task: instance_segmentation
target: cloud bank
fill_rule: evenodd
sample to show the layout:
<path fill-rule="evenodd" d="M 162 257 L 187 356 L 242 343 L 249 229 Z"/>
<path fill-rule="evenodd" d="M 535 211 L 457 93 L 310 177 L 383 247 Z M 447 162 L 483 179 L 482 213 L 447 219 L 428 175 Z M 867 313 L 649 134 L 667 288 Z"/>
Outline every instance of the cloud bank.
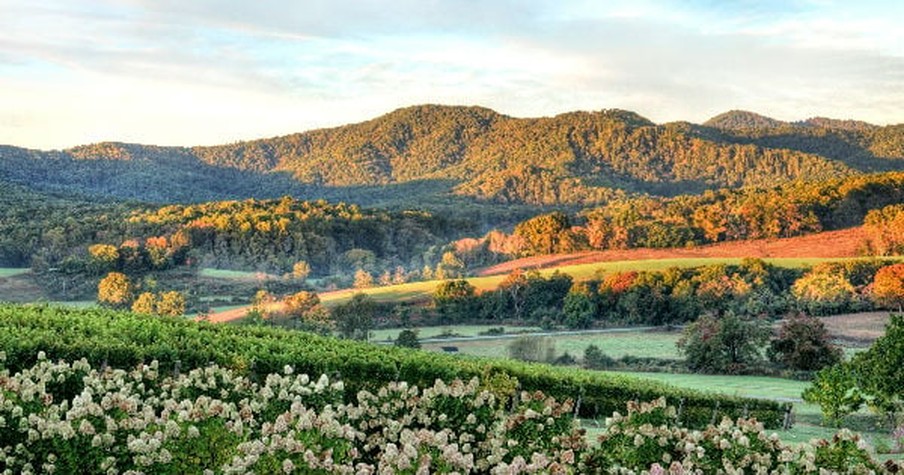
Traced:
<path fill-rule="evenodd" d="M 658 122 L 677 120 L 701 121 L 729 109 L 747 109 L 788 120 L 819 116 L 860 119 L 882 124 L 904 122 L 904 32 L 897 23 L 904 15 L 903 2 L 761 1 L 567 1 L 559 2 L 420 0 L 381 1 L 309 0 L 305 2 L 214 0 L 0 0 L 0 143 L 41 148 L 60 148 L 88 142 L 115 140 L 173 145 L 215 144 L 364 120 L 402 106 L 422 103 L 479 104 L 516 117 L 615 107 L 634 110 Z"/>

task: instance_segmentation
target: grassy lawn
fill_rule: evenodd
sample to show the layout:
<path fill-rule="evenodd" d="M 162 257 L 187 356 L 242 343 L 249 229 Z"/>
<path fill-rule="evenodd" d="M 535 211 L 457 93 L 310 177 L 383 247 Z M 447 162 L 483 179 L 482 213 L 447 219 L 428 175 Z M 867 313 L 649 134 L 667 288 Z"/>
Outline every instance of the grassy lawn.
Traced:
<path fill-rule="evenodd" d="M 809 383 L 805 382 L 773 377 L 757 376 L 706 375 L 694 374 L 646 373 L 635 372 L 620 373 L 621 374 L 628 374 L 639 378 L 656 380 L 681 387 L 693 389 L 747 397 L 786 400 L 794 400 L 796 409 L 810 412 L 814 410 L 818 415 L 818 407 L 803 408 L 795 401 L 800 399 L 800 395 Z"/>
<path fill-rule="evenodd" d="M 263 273 L 242 271 L 228 270 L 209 268 L 203 268 L 197 273 L 200 277 L 235 280 L 255 280 L 263 278 L 270 278 L 271 276 Z"/>
<path fill-rule="evenodd" d="M 30 272 L 30 268 L 0 268 L 0 278 L 12 277 Z"/>
<path fill-rule="evenodd" d="M 586 348 L 591 345 L 596 345 L 607 355 L 614 358 L 619 358 L 627 355 L 643 357 L 679 359 L 675 343 L 680 336 L 680 332 L 638 332 L 626 332 L 577 335 L 558 335 L 547 337 L 554 343 L 557 356 L 566 352 L 575 357 L 580 359 L 583 355 Z M 499 358 L 508 358 L 507 348 L 512 339 L 495 339 L 461 342 L 454 342 L 461 354 Z M 441 351 L 440 346 L 448 346 L 440 343 L 430 343 L 422 345 L 425 350 Z M 445 327 L 457 332 L 459 327 Z M 423 333 L 418 336 L 424 338 Z"/>
<path fill-rule="evenodd" d="M 93 307 L 98 305 L 96 301 L 92 300 L 85 300 L 83 301 L 54 301 L 48 302 L 48 304 L 57 306 L 77 308 L 88 308 Z"/>
<path fill-rule="evenodd" d="M 456 325 L 452 326 L 432 326 L 416 328 L 419 339 L 433 338 L 445 334 L 451 333 L 460 336 L 468 337 L 477 336 L 490 329 L 502 327 L 506 333 L 514 333 L 543 331 L 538 327 L 510 326 L 496 325 Z M 394 341 L 403 329 L 395 328 L 393 329 L 386 329 L 376 330 L 372 332 L 371 341 Z"/>
<path fill-rule="evenodd" d="M 214 313 L 221 312 L 238 308 L 248 307 L 244 304 L 237 304 L 235 305 L 231 305 L 215 306 L 210 308 L 210 313 Z M 198 313 L 185 314 L 186 317 L 195 317 L 199 315 Z"/>

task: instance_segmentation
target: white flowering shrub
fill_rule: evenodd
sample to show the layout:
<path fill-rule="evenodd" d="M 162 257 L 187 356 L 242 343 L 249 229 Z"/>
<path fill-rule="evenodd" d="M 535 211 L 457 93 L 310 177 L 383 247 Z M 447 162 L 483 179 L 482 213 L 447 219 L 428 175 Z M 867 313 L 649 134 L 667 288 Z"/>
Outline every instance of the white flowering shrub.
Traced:
<path fill-rule="evenodd" d="M 629 402 L 627 415 L 615 414 L 606 423 L 606 430 L 600 437 L 599 446 L 589 452 L 584 462 L 583 470 L 588 472 L 658 474 L 720 473 L 731 474 L 886 473 L 899 473 L 904 467 L 892 462 L 882 466 L 873 460 L 865 444 L 858 436 L 843 430 L 831 440 L 818 440 L 811 443 L 792 446 L 782 444 L 775 434 L 767 435 L 762 425 L 754 420 L 740 419 L 734 422 L 726 418 L 718 426 L 710 426 L 702 431 L 693 431 L 677 426 L 675 408 L 667 406 L 663 398 L 649 403 Z"/>
<path fill-rule="evenodd" d="M 282 374 L 269 374 L 259 383 L 214 365 L 174 377 L 161 375 L 156 362 L 127 371 L 116 369 L 93 370 L 84 359 L 73 363 L 49 361 L 41 354 L 36 365 L 11 376 L 7 370 L 0 372 L 0 473 L 175 473 L 471 473 L 572 472 L 584 445 L 569 408 L 539 394 L 522 396 L 520 404 L 510 412 L 503 410 L 490 392 L 479 390 L 479 381 L 442 383 L 423 390 L 401 383 L 391 383 L 376 393 L 360 392 L 355 404 L 343 404 L 344 385 L 322 376 L 314 380 L 285 368 Z"/>
<path fill-rule="evenodd" d="M 662 399 L 648 403 L 629 403 L 627 415 L 614 414 L 597 446 L 590 447 L 573 420 L 571 401 L 561 403 L 539 392 L 521 392 L 507 405 L 498 404 L 493 393 L 482 390 L 478 380 L 441 382 L 422 390 L 404 383 L 392 383 L 373 393 L 362 391 L 348 404 L 343 383 L 295 374 L 290 366 L 257 382 L 214 365 L 173 377 L 162 375 L 156 362 L 129 370 L 91 368 L 84 359 L 72 363 L 48 361 L 41 353 L 35 365 L 13 375 L 0 369 L 0 473 L 171 474 L 374 474 L 483 473 L 497 474 L 654 473 L 899 473 L 904 466 L 875 463 L 859 436 L 843 431 L 833 439 L 792 447 L 783 445 L 754 420 L 723 421 L 700 432 L 678 426 L 675 413 Z"/>

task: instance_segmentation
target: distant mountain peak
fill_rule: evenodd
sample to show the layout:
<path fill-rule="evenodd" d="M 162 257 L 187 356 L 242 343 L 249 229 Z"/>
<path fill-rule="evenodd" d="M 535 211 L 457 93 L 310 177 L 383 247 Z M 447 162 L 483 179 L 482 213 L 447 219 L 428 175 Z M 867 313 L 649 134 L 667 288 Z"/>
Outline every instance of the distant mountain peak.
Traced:
<path fill-rule="evenodd" d="M 823 117 L 814 117 L 795 123 L 795 125 L 810 127 L 856 131 L 865 131 L 877 129 L 879 126 L 862 121 L 856 120 L 842 120 Z"/>
<path fill-rule="evenodd" d="M 767 129 L 775 128 L 789 125 L 789 123 L 758 114 L 753 112 L 740 110 L 732 110 L 715 116 L 701 125 L 726 130 Z"/>

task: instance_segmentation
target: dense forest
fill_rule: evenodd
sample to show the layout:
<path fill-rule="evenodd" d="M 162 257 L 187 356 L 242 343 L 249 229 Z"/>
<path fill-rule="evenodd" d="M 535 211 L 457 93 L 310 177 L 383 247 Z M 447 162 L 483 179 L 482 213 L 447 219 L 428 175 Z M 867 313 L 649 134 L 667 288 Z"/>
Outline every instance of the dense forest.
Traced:
<path fill-rule="evenodd" d="M 670 197 L 647 196 L 613 201 L 604 206 L 588 208 L 578 213 L 553 212 L 540 214 L 517 224 L 510 234 L 494 230 L 480 239 L 466 239 L 455 243 L 460 259 L 472 266 L 489 264 L 517 257 L 605 249 L 688 247 L 724 241 L 788 237 L 860 225 L 880 222 L 878 215 L 866 220 L 870 213 L 904 202 L 904 172 L 888 172 L 853 176 L 811 183 L 795 182 L 773 187 L 708 190 L 701 194 Z M 864 243 L 864 252 L 883 255 L 894 254 L 902 239 L 894 237 L 896 231 L 883 232 L 871 231 L 871 244 Z M 888 209 L 886 221 L 898 220 L 896 210 Z M 901 229 L 899 223 L 891 228 Z"/>
<path fill-rule="evenodd" d="M 258 271 L 279 275 L 296 272 L 296 265 L 304 266 L 306 275 L 337 278 L 336 285 L 351 285 L 355 274 L 363 280 L 383 283 L 463 276 L 471 269 L 516 257 L 591 250 L 649 247 L 685 247 L 729 240 L 786 237 L 865 224 L 864 252 L 882 255 L 899 253 L 900 203 L 904 201 L 904 172 L 892 172 L 851 176 L 814 183 L 796 182 L 769 188 L 723 189 L 673 197 L 647 196 L 623 199 L 574 213 L 542 213 L 514 225 L 511 232 L 495 230 L 478 239 L 482 228 L 477 221 L 435 212 L 412 210 L 388 211 L 339 202 L 305 201 L 287 197 L 269 200 L 216 201 L 198 204 L 158 205 L 110 201 L 93 201 L 36 192 L 8 183 L 0 191 L 0 266 L 30 267 L 50 282 L 67 275 L 77 280 L 95 279 L 108 272 L 123 272 L 135 276 L 186 266 Z"/>
<path fill-rule="evenodd" d="M 349 273 L 359 269 L 375 272 L 397 267 L 418 268 L 431 259 L 430 248 L 442 246 L 454 238 L 477 232 L 468 222 L 452 221 L 421 211 L 392 212 L 360 208 L 356 205 L 300 201 L 287 197 L 277 200 L 222 201 L 193 205 L 152 206 L 116 203 L 95 203 L 40 195 L 12 185 L 0 192 L 0 265 L 14 267 L 30 266 L 40 273 L 51 269 L 72 273 L 94 274 L 116 270 L 138 274 L 188 264 L 225 268 L 267 271 L 280 274 L 291 271 L 296 263 L 304 261 L 314 275 Z"/>
<path fill-rule="evenodd" d="M 462 210 L 461 204 L 552 205 L 590 206 L 637 194 L 678 195 L 725 187 L 770 186 L 796 180 L 815 181 L 861 173 L 904 169 L 904 126 L 880 127 L 858 122 L 817 119 L 791 124 L 744 112 L 730 112 L 701 125 L 681 122 L 657 125 L 632 112 L 613 110 L 568 113 L 553 117 L 526 119 L 508 117 L 480 107 L 418 106 L 401 109 L 367 122 L 273 138 L 212 147 L 163 147 L 104 142 L 51 153 L 0 146 L 0 178 L 42 190 L 158 202 L 198 202 L 229 199 L 293 197 L 405 208 L 415 201 L 421 206 Z"/>

